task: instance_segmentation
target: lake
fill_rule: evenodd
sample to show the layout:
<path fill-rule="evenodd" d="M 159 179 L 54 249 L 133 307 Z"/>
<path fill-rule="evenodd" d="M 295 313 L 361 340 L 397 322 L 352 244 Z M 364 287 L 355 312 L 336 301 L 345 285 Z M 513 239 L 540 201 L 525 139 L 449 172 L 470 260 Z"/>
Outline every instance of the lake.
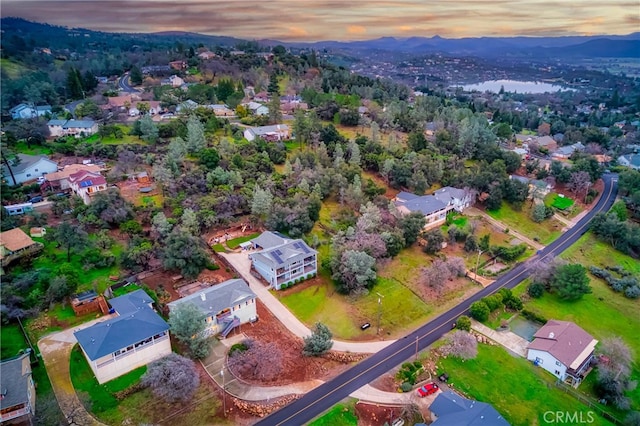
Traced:
<path fill-rule="evenodd" d="M 572 89 L 553 84 L 541 82 L 527 81 L 503 80 L 495 80 L 467 85 L 459 85 L 466 91 L 478 91 L 483 92 L 487 91 L 497 93 L 500 91 L 501 87 L 504 87 L 505 92 L 530 93 L 536 94 L 539 93 L 573 90 Z"/>

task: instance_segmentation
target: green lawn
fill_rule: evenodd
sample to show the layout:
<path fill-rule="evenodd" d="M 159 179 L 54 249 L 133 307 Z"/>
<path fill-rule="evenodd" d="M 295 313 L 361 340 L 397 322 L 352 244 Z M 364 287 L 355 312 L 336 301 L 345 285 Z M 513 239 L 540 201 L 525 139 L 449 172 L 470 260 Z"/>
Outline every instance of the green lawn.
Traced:
<path fill-rule="evenodd" d="M 557 208 L 561 210 L 565 210 L 572 206 L 574 202 L 571 198 L 565 197 L 561 197 L 558 195 L 556 195 L 553 200 L 551 204 L 551 206 Z"/>
<path fill-rule="evenodd" d="M 26 349 L 28 346 L 18 324 L 6 324 L 2 326 L 0 334 L 0 359 L 4 359 L 13 357 L 19 354 L 19 351 Z"/>
<path fill-rule="evenodd" d="M 337 404 L 325 413 L 308 424 L 308 426 L 358 426 L 358 421 L 353 406 L 349 406 L 342 404 Z"/>
<path fill-rule="evenodd" d="M 114 136 L 110 135 L 106 137 L 102 137 L 97 134 L 91 136 L 82 141 L 86 143 L 91 143 L 99 141 L 103 144 L 109 145 L 130 144 L 146 145 L 148 143 L 136 136 L 129 134 L 131 127 L 123 124 L 117 124 L 115 125 L 121 129 L 123 134 L 122 138 L 115 138 Z"/>
<path fill-rule="evenodd" d="M 452 356 L 438 361 L 439 372 L 445 371 L 450 375 L 449 383 L 452 387 L 463 392 L 475 400 L 490 403 L 514 426 L 524 426 L 549 424 L 544 419 L 545 411 L 584 412 L 585 419 L 590 408 L 553 386 L 554 377 L 540 368 L 536 368 L 525 359 L 511 355 L 500 346 L 479 345 L 476 359 L 463 361 Z M 610 423 L 597 415 L 593 425 L 609 425 Z"/>
<path fill-rule="evenodd" d="M 16 152 L 31 155 L 51 155 L 53 152 L 51 148 L 44 145 L 32 144 L 29 147 L 25 141 L 21 141 L 11 145 Z"/>
<path fill-rule="evenodd" d="M 227 241 L 226 244 L 230 249 L 234 249 L 238 247 L 242 243 L 249 241 L 259 236 L 261 234 L 259 233 L 253 233 L 253 234 L 245 236 L 238 237 Z"/>
<path fill-rule="evenodd" d="M 584 296 L 581 300 L 574 302 L 566 302 L 562 301 L 554 295 L 546 293 L 539 299 L 532 299 L 526 303 L 525 308 L 540 314 L 545 318 L 572 321 L 579 325 L 600 341 L 608 337 L 619 336 L 628 344 L 635 355 L 635 362 L 632 376 L 633 380 L 640 380 L 640 332 L 640 316 L 638 312 L 640 305 L 640 301 L 626 298 L 621 294 L 613 292 L 603 280 L 590 276 L 592 293 Z M 640 274 L 640 262 L 614 249 L 587 233 L 579 240 L 560 256 L 572 263 L 579 263 L 587 267 L 593 265 L 600 267 L 620 265 L 634 274 Z M 640 408 L 640 387 L 628 394 L 634 401 L 635 410 Z M 527 281 L 514 289 L 517 294 L 525 293 Z"/>
<path fill-rule="evenodd" d="M 30 70 L 23 65 L 12 61 L 8 59 L 2 58 L 0 61 L 0 66 L 2 70 L 9 78 L 14 79 L 18 79 L 22 75 L 28 72 Z"/>
<path fill-rule="evenodd" d="M 124 390 L 137 383 L 146 370 L 146 366 L 134 370 L 122 376 L 101 385 L 97 381 L 80 349 L 77 345 L 72 352 L 70 363 L 72 383 L 85 407 L 102 422 L 109 425 L 138 424 L 164 424 L 185 425 L 208 424 L 224 425 L 231 424 L 225 419 L 217 418 L 216 415 L 222 404 L 211 392 L 206 385 L 201 384 L 197 391 L 190 400 L 186 402 L 168 403 L 155 397 L 149 389 L 143 389 L 133 393 L 119 400 L 115 396 L 116 392 Z"/>
<path fill-rule="evenodd" d="M 543 244 L 548 244 L 555 240 L 562 232 L 563 224 L 552 218 L 546 220 L 541 223 L 535 223 L 530 217 L 531 203 L 526 201 L 520 211 L 513 208 L 510 204 L 503 202 L 501 208 L 497 210 L 487 210 L 487 213 L 493 218 L 503 223 L 512 229 L 531 239 L 537 239 Z"/>

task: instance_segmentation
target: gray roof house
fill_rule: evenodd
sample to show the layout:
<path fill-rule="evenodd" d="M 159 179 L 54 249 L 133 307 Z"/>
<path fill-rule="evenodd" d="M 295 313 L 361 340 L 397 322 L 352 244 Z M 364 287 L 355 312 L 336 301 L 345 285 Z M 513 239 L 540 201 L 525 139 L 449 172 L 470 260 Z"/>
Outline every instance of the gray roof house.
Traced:
<path fill-rule="evenodd" d="M 461 189 L 447 186 L 437 190 L 432 195 L 445 204 L 453 206 L 456 211 L 461 212 L 473 203 L 473 193 L 467 189 Z"/>
<path fill-rule="evenodd" d="M 625 155 L 618 157 L 618 162 L 620 165 L 628 167 L 633 169 L 640 170 L 640 154 L 627 154 L 629 155 Z"/>
<path fill-rule="evenodd" d="M 509 426 L 509 424 L 498 411 L 489 404 L 467 399 L 451 391 L 444 391 L 437 396 L 429 409 L 435 419 L 432 424 L 434 426 Z"/>
<path fill-rule="evenodd" d="M 281 235 L 267 231 L 259 236 L 252 240 L 254 247 L 263 249 L 248 255 L 252 263 L 252 269 L 259 273 L 269 284 L 273 288 L 279 290 L 301 280 L 315 276 L 317 272 L 317 251 L 311 248 L 301 239 L 292 240 Z"/>
<path fill-rule="evenodd" d="M 598 341 L 584 330 L 572 322 L 554 320 L 550 320 L 534 334 L 534 339 L 527 348 L 527 359 L 551 373 L 560 379 L 577 387 L 584 378 L 587 372 L 594 354 L 594 350 Z"/>
<path fill-rule="evenodd" d="M 427 229 L 439 226 L 445 222 L 447 213 L 455 207 L 442 201 L 433 195 L 426 195 L 420 196 L 404 191 L 397 194 L 394 199 L 394 203 L 399 212 L 404 215 L 414 212 L 420 212 L 425 216 L 426 222 L 425 229 Z M 442 193 L 440 198 L 447 199 L 446 195 Z"/>
<path fill-rule="evenodd" d="M 0 423 L 5 424 L 23 422 L 31 424 L 30 418 L 35 414 L 36 400 L 35 388 L 32 373 L 29 353 L 24 354 L 1 362 L 0 367 L 1 394 L 0 399 Z"/>
<path fill-rule="evenodd" d="M 58 167 L 57 163 L 49 159 L 45 156 L 38 156 L 23 154 L 17 154 L 15 160 L 9 160 L 11 171 L 15 178 L 15 182 L 13 182 L 11 174 L 7 166 L 3 164 L 2 169 L 3 173 L 3 177 L 9 185 L 17 185 L 28 181 L 33 180 L 48 173 L 52 173 L 57 171 Z"/>
<path fill-rule="evenodd" d="M 20 119 L 33 118 L 43 116 L 52 112 L 52 107 L 49 105 L 35 106 L 22 103 L 10 109 L 9 112 L 13 119 Z"/>
<path fill-rule="evenodd" d="M 138 290 L 110 300 L 109 302 L 115 311 L 116 316 L 73 333 L 76 338 L 99 383 L 103 383 L 122 375 L 136 368 L 147 364 L 171 353 L 171 347 L 168 333 L 169 325 L 151 308 L 152 300 L 143 290 Z"/>
<path fill-rule="evenodd" d="M 193 304 L 204 314 L 207 325 L 206 333 L 212 335 L 220 334 L 225 338 L 235 327 L 248 322 L 252 322 L 257 319 L 256 302 L 256 295 L 243 279 L 232 279 L 207 288 L 167 304 L 171 311 L 178 306 L 186 304 Z"/>

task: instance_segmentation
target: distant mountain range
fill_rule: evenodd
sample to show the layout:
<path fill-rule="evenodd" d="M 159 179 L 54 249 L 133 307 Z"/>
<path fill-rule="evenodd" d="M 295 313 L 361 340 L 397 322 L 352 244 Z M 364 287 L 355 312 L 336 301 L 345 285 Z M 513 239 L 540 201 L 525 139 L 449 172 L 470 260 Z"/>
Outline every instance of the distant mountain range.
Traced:
<path fill-rule="evenodd" d="M 347 51 L 387 51 L 416 54 L 440 53 L 486 57 L 511 56 L 544 58 L 565 57 L 631 57 L 640 58 L 640 31 L 625 36 L 611 35 L 551 37 L 488 37 L 449 39 L 438 36 L 401 38 L 387 37 L 362 41 L 325 41 L 304 43 L 300 42 L 286 42 L 275 40 L 255 40 L 260 44 L 270 46 L 281 45 L 294 48 L 323 49 Z M 41 38 L 50 40 L 67 34 L 80 32 L 103 37 L 110 34 L 81 28 L 68 28 L 27 21 L 23 19 L 9 17 L 0 19 L 0 25 L 4 33 L 3 37 L 14 35 L 32 39 L 37 44 Z M 111 36 L 122 41 L 139 39 L 150 42 L 157 41 L 167 42 L 171 39 L 187 42 L 217 45 L 234 46 L 246 40 L 225 36 L 215 36 L 183 31 L 170 31 L 157 33 L 111 33 Z"/>
<path fill-rule="evenodd" d="M 520 56 L 553 57 L 557 56 L 588 57 L 640 57 L 640 32 L 622 36 L 610 35 L 592 36 L 540 37 L 489 37 L 449 39 L 438 36 L 430 37 L 416 37 L 406 38 L 384 37 L 371 40 L 346 42 L 338 41 L 324 41 L 312 43 L 291 43 L 269 40 L 260 41 L 268 45 L 282 44 L 286 46 L 320 49 L 363 50 L 376 50 L 402 52 L 418 54 L 423 53 L 436 53 L 463 54 L 485 56 L 516 55 Z"/>

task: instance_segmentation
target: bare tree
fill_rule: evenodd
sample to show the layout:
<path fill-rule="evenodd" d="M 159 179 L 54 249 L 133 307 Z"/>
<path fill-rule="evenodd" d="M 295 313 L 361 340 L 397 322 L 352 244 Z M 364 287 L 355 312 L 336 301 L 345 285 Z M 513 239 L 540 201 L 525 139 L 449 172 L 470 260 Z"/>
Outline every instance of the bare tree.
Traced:
<path fill-rule="evenodd" d="M 269 382 L 278 379 L 281 375 L 284 369 L 283 360 L 283 353 L 276 343 L 247 340 L 244 343 L 247 348 L 245 351 L 234 351 L 230 358 L 229 368 L 236 374 L 245 378 Z"/>
<path fill-rule="evenodd" d="M 151 388 L 152 392 L 157 396 L 171 402 L 189 400 L 199 386 L 200 382 L 199 376 L 193 361 L 176 353 L 172 353 L 164 357 L 151 363 L 148 368 L 147 372 L 142 376 L 141 381 L 142 384 Z"/>
<path fill-rule="evenodd" d="M 586 197 L 588 191 L 592 183 L 591 178 L 588 172 L 582 171 L 572 173 L 569 181 L 567 184 L 568 189 L 576 194 L 584 193 Z"/>
<path fill-rule="evenodd" d="M 419 282 L 436 290 L 441 290 L 447 281 L 451 280 L 456 277 L 464 276 L 466 272 L 466 268 L 463 259 L 459 257 L 452 257 L 445 260 L 439 259 L 435 259 L 430 268 L 422 268 L 421 274 L 419 278 Z"/>
<path fill-rule="evenodd" d="M 457 330 L 447 338 L 447 343 L 441 347 L 441 351 L 446 355 L 449 355 L 463 359 L 472 359 L 476 357 L 478 352 L 476 338 L 471 333 L 461 330 Z"/>

